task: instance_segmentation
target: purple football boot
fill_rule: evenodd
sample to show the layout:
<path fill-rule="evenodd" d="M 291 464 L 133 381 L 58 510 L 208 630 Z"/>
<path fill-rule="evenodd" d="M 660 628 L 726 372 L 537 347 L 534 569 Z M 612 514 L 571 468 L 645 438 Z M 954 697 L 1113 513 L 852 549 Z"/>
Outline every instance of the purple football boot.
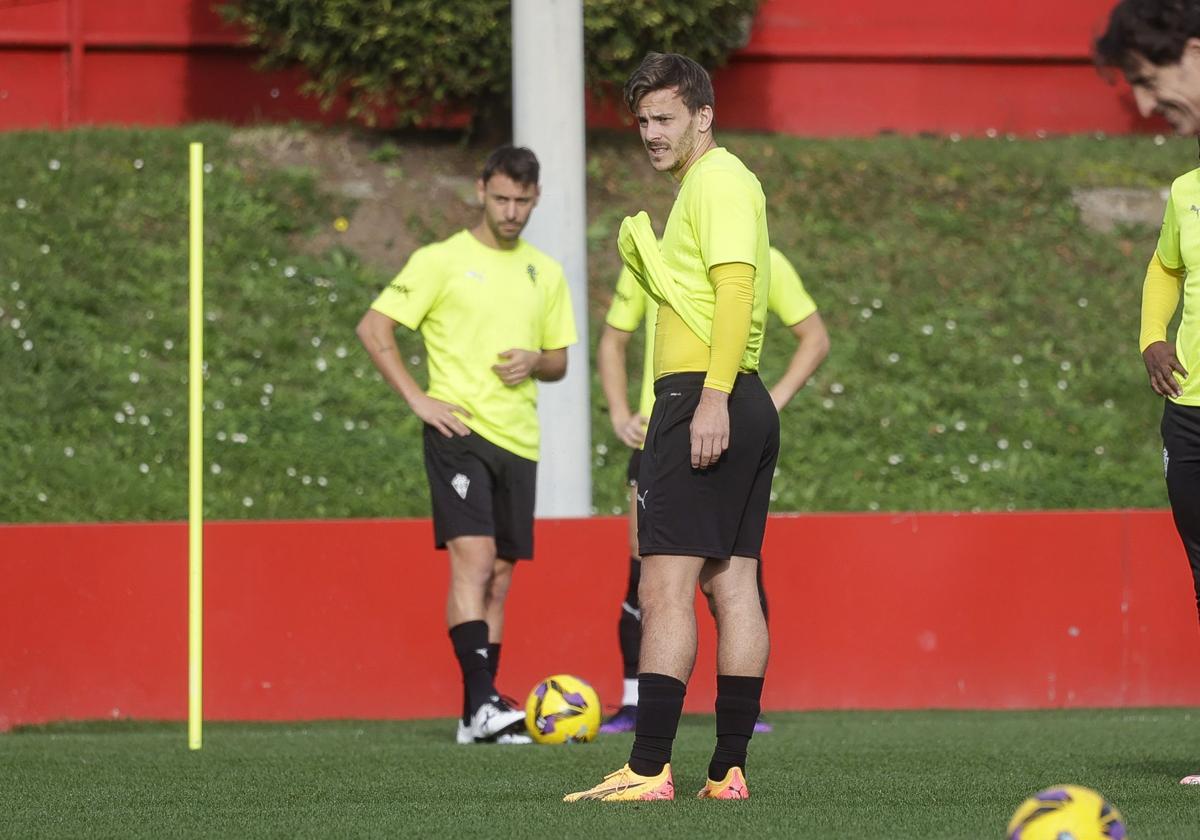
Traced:
<path fill-rule="evenodd" d="M 633 705 L 623 705 L 609 718 L 601 725 L 599 732 L 603 734 L 611 734 L 631 732 L 635 730 L 637 719 L 637 707 Z"/>

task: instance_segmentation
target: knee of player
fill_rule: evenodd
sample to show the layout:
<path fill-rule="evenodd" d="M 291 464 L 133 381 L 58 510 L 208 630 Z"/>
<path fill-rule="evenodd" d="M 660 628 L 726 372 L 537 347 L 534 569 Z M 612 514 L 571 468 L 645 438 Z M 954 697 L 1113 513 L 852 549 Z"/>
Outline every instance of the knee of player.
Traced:
<path fill-rule="evenodd" d="M 733 615 L 741 611 L 747 611 L 752 613 L 761 612 L 760 598 L 757 586 L 751 578 L 750 583 L 726 585 L 719 587 L 710 586 L 706 593 L 710 609 L 714 616 Z"/>
<path fill-rule="evenodd" d="M 494 570 L 488 584 L 488 588 L 489 594 L 492 600 L 504 600 L 506 597 L 512 582 L 512 572 L 511 565 L 507 566 L 500 566 Z"/>
<path fill-rule="evenodd" d="M 691 608 L 690 592 L 686 595 L 678 591 L 676 587 L 663 583 L 648 581 L 644 576 L 638 585 L 638 598 L 643 615 L 660 610 L 668 610 L 682 607 Z"/>

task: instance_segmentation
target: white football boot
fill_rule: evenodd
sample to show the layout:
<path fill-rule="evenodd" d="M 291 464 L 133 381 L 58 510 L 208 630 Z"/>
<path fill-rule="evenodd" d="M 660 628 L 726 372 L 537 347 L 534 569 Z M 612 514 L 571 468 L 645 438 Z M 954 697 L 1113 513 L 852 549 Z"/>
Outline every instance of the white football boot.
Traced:
<path fill-rule="evenodd" d="M 514 709 L 496 694 L 491 699 L 483 704 L 472 716 L 471 731 L 475 741 L 490 739 L 503 733 L 515 724 L 523 721 L 525 717 L 524 711 Z"/>

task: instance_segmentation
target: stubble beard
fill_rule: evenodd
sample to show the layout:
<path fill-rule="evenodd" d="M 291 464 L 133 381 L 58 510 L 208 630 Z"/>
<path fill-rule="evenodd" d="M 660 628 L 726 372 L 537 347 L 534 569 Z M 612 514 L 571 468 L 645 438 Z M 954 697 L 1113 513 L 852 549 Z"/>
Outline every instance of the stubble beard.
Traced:
<path fill-rule="evenodd" d="M 501 226 L 502 222 L 495 220 L 489 215 L 487 218 L 487 224 L 493 236 L 498 243 L 508 246 L 512 246 L 517 242 L 524 227 L 524 224 L 518 224 L 514 233 L 508 235 Z"/>
<path fill-rule="evenodd" d="M 678 141 L 667 145 L 666 150 L 674 154 L 670 163 L 664 166 L 656 163 L 652 157 L 650 163 L 656 171 L 665 172 L 673 176 L 677 175 L 687 164 L 694 152 L 698 144 L 698 134 L 694 120 L 689 125 L 688 130 L 680 137 Z M 650 149 L 647 145 L 647 152 L 650 153 Z"/>
<path fill-rule="evenodd" d="M 677 176 L 688 164 L 698 145 L 698 132 L 694 120 L 689 125 L 688 129 L 680 139 L 678 145 L 678 151 L 672 164 L 667 170 L 672 176 Z"/>

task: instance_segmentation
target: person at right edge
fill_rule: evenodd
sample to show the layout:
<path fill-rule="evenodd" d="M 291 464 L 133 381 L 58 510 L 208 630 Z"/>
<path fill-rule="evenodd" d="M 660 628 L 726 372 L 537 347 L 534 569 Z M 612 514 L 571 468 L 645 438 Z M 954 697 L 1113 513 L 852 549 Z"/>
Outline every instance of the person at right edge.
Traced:
<path fill-rule="evenodd" d="M 565 796 L 565 802 L 673 800 L 672 748 L 696 654 L 695 590 L 698 584 L 711 591 L 717 622 L 716 744 L 699 797 L 705 799 L 745 799 L 747 751 L 758 715 L 770 641 L 755 582 L 779 446 L 779 417 L 757 372 L 771 276 L 765 197 L 759 181 L 736 156 L 716 144 L 713 134 L 715 98 L 708 74 L 695 61 L 676 54 L 649 53 L 623 89 L 653 168 L 673 176 L 679 189 L 659 246 L 645 212 L 624 220 L 617 243 L 624 263 L 659 306 L 654 349 L 655 400 L 638 477 L 638 539 L 642 562 L 639 590 L 643 635 L 639 659 L 637 724 L 629 761 L 592 788 Z"/>
<path fill-rule="evenodd" d="M 1200 608 L 1200 376 L 1193 380 L 1187 372 L 1200 358 L 1200 290 L 1190 276 L 1190 266 L 1200 266 L 1200 168 L 1177 177 L 1171 187 L 1157 246 L 1148 266 L 1143 287 L 1139 345 L 1152 390 L 1165 399 L 1161 423 L 1163 469 L 1175 524 L 1190 561 L 1198 612 Z M 1156 113 L 1165 118 L 1179 135 L 1200 136 L 1200 3 L 1195 0 L 1122 0 L 1112 11 L 1106 31 L 1094 43 L 1098 65 L 1120 69 L 1131 86 L 1139 110 L 1145 117 Z M 1183 311 L 1175 342 L 1168 341 L 1167 328 L 1183 296 Z M 1200 773 L 1183 777 L 1182 784 L 1200 784 Z"/>

